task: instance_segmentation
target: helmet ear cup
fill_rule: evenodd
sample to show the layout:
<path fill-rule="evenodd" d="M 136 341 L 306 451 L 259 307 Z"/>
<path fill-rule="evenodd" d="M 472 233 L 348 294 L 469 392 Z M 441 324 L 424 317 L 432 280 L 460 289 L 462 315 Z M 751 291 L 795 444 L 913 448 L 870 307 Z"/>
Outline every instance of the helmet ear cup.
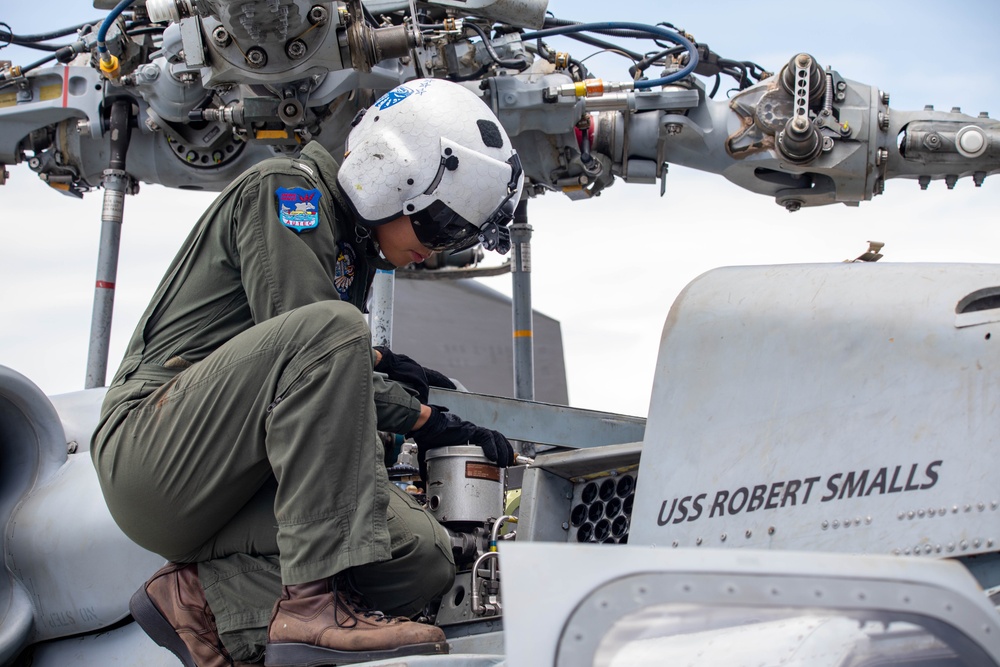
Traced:
<path fill-rule="evenodd" d="M 515 154 L 509 138 L 499 121 L 486 104 L 471 90 L 453 82 L 424 78 L 398 86 L 378 99 L 366 113 L 359 113 L 347 142 L 347 152 L 337 178 L 342 191 L 362 225 L 374 227 L 403 215 L 414 215 L 438 201 L 466 222 L 478 228 L 488 221 L 501 204 L 511 199 L 510 183 L 512 171 L 509 161 Z M 518 180 L 514 201 L 520 196 L 521 182 Z"/>

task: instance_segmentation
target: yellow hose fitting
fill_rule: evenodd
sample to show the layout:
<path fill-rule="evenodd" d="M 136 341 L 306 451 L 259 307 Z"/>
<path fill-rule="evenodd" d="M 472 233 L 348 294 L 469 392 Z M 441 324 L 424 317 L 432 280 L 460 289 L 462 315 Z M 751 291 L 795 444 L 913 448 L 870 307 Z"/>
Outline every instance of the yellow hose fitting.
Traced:
<path fill-rule="evenodd" d="M 120 67 L 118 58 L 112 54 L 107 54 L 107 59 L 102 56 L 99 65 L 101 71 L 107 79 L 115 80 L 119 77 Z"/>

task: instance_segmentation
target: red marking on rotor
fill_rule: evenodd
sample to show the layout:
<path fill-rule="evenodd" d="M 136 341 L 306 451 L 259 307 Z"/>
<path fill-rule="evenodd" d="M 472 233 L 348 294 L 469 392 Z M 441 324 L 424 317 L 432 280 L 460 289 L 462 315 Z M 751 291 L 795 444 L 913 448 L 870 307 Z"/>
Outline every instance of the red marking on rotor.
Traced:
<path fill-rule="evenodd" d="M 64 77 L 62 95 L 62 108 L 67 108 L 68 101 L 69 73 L 69 65 L 64 66 Z"/>
<path fill-rule="evenodd" d="M 111 282 L 104 281 L 98 280 L 96 283 L 96 287 L 99 289 L 103 288 L 104 289 L 115 289 L 115 283 Z"/>

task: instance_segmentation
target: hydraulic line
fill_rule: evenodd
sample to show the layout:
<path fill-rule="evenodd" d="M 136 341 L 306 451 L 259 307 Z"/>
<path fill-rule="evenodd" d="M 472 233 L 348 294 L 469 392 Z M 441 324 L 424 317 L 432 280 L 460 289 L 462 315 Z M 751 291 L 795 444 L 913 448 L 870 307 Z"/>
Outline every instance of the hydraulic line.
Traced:
<path fill-rule="evenodd" d="M 528 41 L 558 35 L 566 35 L 582 32 L 597 32 L 609 30 L 629 30 L 641 32 L 652 37 L 659 37 L 684 47 L 689 54 L 688 63 L 679 71 L 664 77 L 656 79 L 634 82 L 634 88 L 638 90 L 648 89 L 669 84 L 684 78 L 691 74 L 698 64 L 698 56 L 697 49 L 691 41 L 677 33 L 662 27 L 628 22 L 598 22 L 560 26 L 522 35 L 522 41 Z"/>

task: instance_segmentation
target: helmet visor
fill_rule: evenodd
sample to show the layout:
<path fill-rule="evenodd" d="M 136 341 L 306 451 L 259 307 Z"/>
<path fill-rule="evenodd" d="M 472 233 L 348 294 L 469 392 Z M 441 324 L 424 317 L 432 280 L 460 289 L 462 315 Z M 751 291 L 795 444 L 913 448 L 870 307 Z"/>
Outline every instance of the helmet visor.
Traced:
<path fill-rule="evenodd" d="M 505 197 L 482 223 L 474 224 L 437 198 L 423 209 L 409 214 L 417 237 L 425 247 L 436 251 L 465 249 L 481 242 L 486 249 L 504 254 L 510 250 L 509 224 L 513 218 L 517 201 L 518 187 L 522 172 L 519 158 L 515 152 L 507 162 L 512 170 Z M 440 173 L 430 189 L 435 188 L 440 179 Z"/>

